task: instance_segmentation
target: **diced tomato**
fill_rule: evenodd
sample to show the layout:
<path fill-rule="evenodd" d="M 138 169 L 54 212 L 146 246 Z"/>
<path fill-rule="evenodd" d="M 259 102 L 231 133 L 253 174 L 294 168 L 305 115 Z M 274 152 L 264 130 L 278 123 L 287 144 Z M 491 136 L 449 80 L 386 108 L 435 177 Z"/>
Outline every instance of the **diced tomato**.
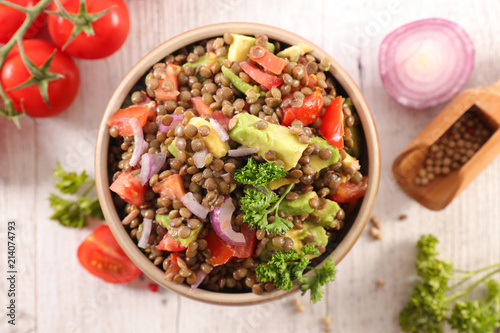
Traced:
<path fill-rule="evenodd" d="M 241 258 L 250 258 L 252 255 L 255 248 L 256 242 L 256 229 L 248 226 L 248 223 L 244 223 L 241 227 L 241 231 L 245 238 L 245 245 L 240 246 L 238 245 L 231 245 L 234 251 L 234 257 Z"/>
<path fill-rule="evenodd" d="M 222 111 L 217 111 L 210 114 L 210 117 L 214 119 L 218 122 L 219 122 L 224 128 L 226 124 L 228 126 L 231 119 L 225 116 Z"/>
<path fill-rule="evenodd" d="M 100 225 L 94 229 L 91 235 L 86 238 L 78 248 L 77 256 L 82 266 L 92 274 L 110 283 L 123 283 L 131 281 L 141 275 L 141 271 L 135 265 L 126 255 L 114 237 L 107 225 Z"/>
<path fill-rule="evenodd" d="M 250 59 L 262 66 L 266 70 L 277 75 L 281 74 L 283 70 L 287 63 L 286 59 L 278 57 L 272 53 L 268 50 L 260 46 L 253 46 L 250 50 L 249 55 Z M 254 55 L 262 53 L 262 56 L 258 57 Z"/>
<path fill-rule="evenodd" d="M 270 90 L 274 87 L 280 86 L 283 81 L 282 79 L 274 75 L 266 73 L 250 62 L 245 61 L 239 63 L 242 70 L 247 74 L 254 80 L 258 83 Z"/>
<path fill-rule="evenodd" d="M 144 195 L 149 185 L 142 185 L 138 176 L 134 176 L 129 172 L 120 174 L 116 180 L 111 184 L 110 189 L 111 190 L 116 193 L 125 201 L 134 205 L 139 206 L 144 203 Z"/>
<path fill-rule="evenodd" d="M 201 96 L 191 97 L 191 101 L 199 116 L 205 116 L 209 115 L 214 111 L 210 109 L 209 110 L 209 106 L 203 102 L 203 100 Z"/>
<path fill-rule="evenodd" d="M 141 127 L 145 125 L 149 115 L 151 107 L 148 105 L 133 105 L 126 108 L 119 110 L 107 120 L 107 125 L 111 127 L 115 127 L 119 130 L 119 135 L 123 137 L 128 136 L 133 136 L 133 131 L 131 126 L 128 121 L 133 117 L 138 118 Z"/>
<path fill-rule="evenodd" d="M 156 100 L 163 101 L 170 100 L 174 100 L 176 101 L 179 94 L 179 90 L 178 79 L 177 77 L 181 69 L 181 67 L 177 65 L 173 64 L 168 64 L 166 67 L 166 74 L 164 80 L 163 78 L 159 80 L 159 84 L 158 88 L 156 88 L 155 92 L 155 96 Z M 170 80 L 173 84 L 173 89 L 170 91 L 164 91 L 162 88 L 162 83 L 166 80 Z"/>
<path fill-rule="evenodd" d="M 345 203 L 353 201 L 358 199 L 364 196 L 366 192 L 367 188 L 367 178 L 365 175 L 360 183 L 356 184 L 349 181 L 340 184 L 338 189 L 336 193 L 329 195 L 330 199 L 339 203 Z"/>
<path fill-rule="evenodd" d="M 155 247 L 159 250 L 173 252 L 178 252 L 187 249 L 187 247 L 183 246 L 182 246 L 181 242 L 173 237 L 168 233 L 166 233 L 163 237 L 159 244 Z"/>
<path fill-rule="evenodd" d="M 207 248 L 211 251 L 211 256 L 208 260 L 214 267 L 220 265 L 224 264 L 233 256 L 235 252 L 231 246 L 231 245 L 227 243 L 223 240 L 212 230 L 210 230 L 205 238 L 207 242 Z"/>
<path fill-rule="evenodd" d="M 286 126 L 290 126 L 294 120 L 300 120 L 303 124 L 305 126 L 312 123 L 318 119 L 321 113 L 324 104 L 320 89 L 318 87 L 313 94 L 306 96 L 301 107 L 295 107 L 288 106 L 283 109 L 282 125 Z M 287 99 L 291 98 L 293 96 L 289 95 L 283 99 Z"/>
<path fill-rule="evenodd" d="M 153 186 L 153 191 L 160 194 L 160 198 L 167 198 L 171 200 L 180 200 L 186 194 L 186 190 L 184 189 L 182 177 L 178 174 L 174 174 L 159 182 Z"/>
<path fill-rule="evenodd" d="M 317 81 L 317 76 L 315 74 L 311 74 L 308 76 L 309 78 L 308 82 L 306 86 L 310 88 L 311 88 L 317 85 L 318 79 Z"/>
<path fill-rule="evenodd" d="M 148 289 L 152 292 L 157 292 L 158 290 L 158 285 L 155 283 L 151 283 L 148 285 Z"/>
<path fill-rule="evenodd" d="M 340 95 L 332 101 L 330 105 L 326 107 L 325 114 L 321 117 L 322 121 L 320 128 L 321 133 L 324 138 L 330 143 L 338 149 L 342 149 L 344 147 L 343 134 L 344 136 L 343 113 L 342 109 L 343 99 Z"/>
<path fill-rule="evenodd" d="M 170 258 L 171 258 L 169 267 L 168 268 L 165 272 L 165 276 L 164 274 L 165 279 L 169 280 L 173 280 L 174 277 L 179 273 L 181 269 L 179 265 L 178 264 L 178 254 L 176 253 L 171 253 Z"/>

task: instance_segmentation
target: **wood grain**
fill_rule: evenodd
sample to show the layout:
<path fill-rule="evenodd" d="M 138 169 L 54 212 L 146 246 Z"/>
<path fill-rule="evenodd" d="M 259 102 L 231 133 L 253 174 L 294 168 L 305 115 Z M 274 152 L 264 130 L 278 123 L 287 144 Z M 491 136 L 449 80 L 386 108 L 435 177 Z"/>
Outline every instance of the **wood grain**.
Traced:
<path fill-rule="evenodd" d="M 326 315 L 332 318 L 332 332 L 400 332 L 396 319 L 415 282 L 414 258 L 416 241 L 422 233 L 433 233 L 440 239 L 442 256 L 451 259 L 461 268 L 473 268 L 500 261 L 500 206 L 498 202 L 500 183 L 500 159 L 496 159 L 445 209 L 439 212 L 427 210 L 405 195 L 397 186 L 391 172 L 392 161 L 439 112 L 442 106 L 426 111 L 411 111 L 395 103 L 384 90 L 378 72 L 377 56 L 379 45 L 384 36 L 399 25 L 421 18 L 440 17 L 456 21 L 470 34 L 476 48 L 476 64 L 467 87 L 486 86 L 496 81 L 500 75 L 500 2 L 492 0 L 476 1 L 426 0 L 415 2 L 389 0 L 373 2 L 362 0 L 341 1 L 255 0 L 214 0 L 186 1 L 164 0 L 126 0 L 131 16 L 131 33 L 121 51 L 106 59 L 77 62 L 82 75 L 82 85 L 76 101 L 68 111 L 54 118 L 22 121 L 22 132 L 1 118 L 0 147 L 0 275 L 0 307 L 4 309 L 7 288 L 4 277 L 6 252 L 5 226 L 8 219 L 16 219 L 19 269 L 18 294 L 18 325 L 14 328 L 6 325 L 2 309 L 0 313 L 0 332 L 111 332 L 323 332 L 322 318 Z M 373 240 L 366 232 L 339 266 L 337 281 L 328 286 L 326 297 L 316 305 L 309 304 L 307 296 L 301 299 L 305 312 L 299 313 L 291 303 L 299 294 L 267 304 L 241 307 L 207 305 L 178 296 L 167 290 L 151 293 L 147 288 L 149 281 L 145 279 L 121 286 L 106 284 L 90 275 L 79 265 L 76 255 L 78 245 L 92 229 L 75 230 L 64 228 L 49 219 L 51 213 L 47 198 L 53 187 L 51 172 L 56 160 L 76 171 L 93 170 L 93 156 L 96 131 L 103 111 L 114 89 L 129 69 L 151 49 L 163 41 L 187 30 L 203 25 L 229 21 L 248 21 L 278 26 L 309 39 L 331 54 L 352 76 L 364 93 L 377 123 L 382 151 L 382 179 L 374 213 L 382 220 L 384 241 Z M 377 278 L 385 279 L 385 286 L 376 287 Z M 409 217 L 403 221 L 397 219 L 402 213 Z"/>

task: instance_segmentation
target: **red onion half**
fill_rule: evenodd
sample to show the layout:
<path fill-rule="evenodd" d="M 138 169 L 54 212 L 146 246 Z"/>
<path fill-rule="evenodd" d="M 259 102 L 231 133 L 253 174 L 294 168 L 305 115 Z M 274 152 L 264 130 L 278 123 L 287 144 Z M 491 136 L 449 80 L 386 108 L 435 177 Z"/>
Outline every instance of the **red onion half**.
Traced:
<path fill-rule="evenodd" d="M 229 244 L 242 246 L 245 245 L 245 239 L 244 235 L 240 232 L 235 232 L 232 227 L 231 220 L 235 207 L 230 196 L 226 196 L 224 202 L 219 206 L 215 207 L 213 211 L 210 214 L 210 220 L 214 230 L 220 238 Z"/>
<path fill-rule="evenodd" d="M 471 39 L 463 29 L 455 23 L 444 19 L 433 18 L 416 21 L 400 27 L 385 37 L 380 46 L 379 59 L 379 66 L 381 78 L 385 88 L 391 97 L 404 106 L 415 109 L 424 109 L 436 106 L 450 99 L 463 89 L 470 75 L 474 65 L 474 49 Z"/>

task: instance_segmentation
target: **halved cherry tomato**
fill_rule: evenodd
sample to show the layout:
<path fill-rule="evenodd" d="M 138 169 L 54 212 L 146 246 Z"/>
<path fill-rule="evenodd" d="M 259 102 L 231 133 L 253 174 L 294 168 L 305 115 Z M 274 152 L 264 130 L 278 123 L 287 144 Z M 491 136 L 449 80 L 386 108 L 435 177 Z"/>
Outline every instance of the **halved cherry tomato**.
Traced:
<path fill-rule="evenodd" d="M 133 117 L 137 118 L 141 126 L 141 127 L 145 125 L 149 116 L 151 109 L 155 110 L 156 103 L 152 101 L 148 104 L 142 105 L 132 105 L 124 109 L 119 110 L 109 118 L 106 122 L 108 126 L 117 128 L 121 137 L 130 136 L 134 135 L 132 127 L 128 121 Z"/>
<path fill-rule="evenodd" d="M 77 255 L 82 266 L 92 274 L 110 283 L 125 283 L 133 280 L 141 275 L 141 271 L 135 265 L 127 256 L 117 242 L 107 225 L 101 225 L 94 229 L 90 236 L 85 239 L 78 249 Z"/>
<path fill-rule="evenodd" d="M 281 74 L 283 70 L 287 63 L 286 59 L 278 57 L 265 48 L 260 46 L 253 46 L 250 50 L 249 55 L 250 59 L 262 66 L 266 70 L 277 75 Z"/>
<path fill-rule="evenodd" d="M 349 181 L 340 184 L 338 189 L 336 193 L 329 195 L 330 199 L 339 203 L 345 203 L 353 201 L 358 199 L 364 196 L 366 192 L 367 188 L 367 176 L 363 176 L 361 183 L 355 184 Z"/>
<path fill-rule="evenodd" d="M 167 198 L 171 200 L 180 200 L 186 194 L 186 190 L 184 189 L 182 177 L 178 174 L 174 174 L 169 176 L 153 186 L 153 191 L 160 194 L 160 198 Z"/>
<path fill-rule="evenodd" d="M 211 114 L 212 112 L 213 114 L 213 110 L 210 109 L 208 105 L 203 102 L 203 98 L 201 96 L 191 97 L 191 101 L 195 109 L 198 113 L 199 116 L 206 116 Z"/>
<path fill-rule="evenodd" d="M 155 247 L 159 250 L 173 252 L 183 251 L 184 250 L 188 248 L 184 246 L 182 246 L 181 242 L 173 237 L 168 233 L 166 233 L 163 237 L 159 244 Z"/>
<path fill-rule="evenodd" d="M 210 117 L 214 119 L 227 129 L 225 126 L 228 126 L 231 119 L 225 116 L 222 111 L 217 111 L 210 114 Z"/>
<path fill-rule="evenodd" d="M 282 125 L 286 126 L 290 126 L 294 120 L 300 120 L 303 124 L 305 126 L 312 123 L 318 119 L 321 113 L 323 106 L 323 98 L 321 92 L 318 87 L 313 94 L 306 96 L 301 107 L 295 107 L 288 106 L 283 109 Z M 292 98 L 292 95 L 287 95 L 284 99 Z"/>
<path fill-rule="evenodd" d="M 255 248 L 256 242 L 256 229 L 248 226 L 248 222 L 241 225 L 241 232 L 245 238 L 245 245 L 240 246 L 236 245 L 231 245 L 234 251 L 234 257 L 241 258 L 250 258 L 252 255 Z"/>
<path fill-rule="evenodd" d="M 149 185 L 142 186 L 140 180 L 138 176 L 133 176 L 130 170 L 129 172 L 120 174 L 116 180 L 111 184 L 110 189 L 116 193 L 125 201 L 134 205 L 139 206 L 144 203 L 144 194 Z"/>
<path fill-rule="evenodd" d="M 181 67 L 177 65 L 173 64 L 167 64 L 165 70 L 165 77 L 163 77 L 159 80 L 159 84 L 158 88 L 156 88 L 155 92 L 155 96 L 156 100 L 163 101 L 170 100 L 174 100 L 176 101 L 179 94 L 179 90 L 178 79 L 177 77 L 181 69 Z M 162 85 L 167 80 L 173 83 L 170 91 L 163 90 Z"/>
<path fill-rule="evenodd" d="M 179 265 L 178 264 L 178 254 L 173 252 L 170 256 L 170 263 L 167 270 L 165 272 L 165 276 L 164 274 L 165 279 L 169 280 L 173 280 L 174 277 L 179 273 L 181 269 Z"/>
<path fill-rule="evenodd" d="M 258 83 L 270 90 L 274 87 L 278 87 L 283 81 L 282 79 L 274 75 L 266 73 L 250 62 L 245 61 L 239 63 L 242 70 L 247 74 L 254 80 Z"/>
<path fill-rule="evenodd" d="M 26 17 L 25 13 L 19 10 L 0 3 L 0 23 L 0 44 L 4 44 L 8 42 L 24 21 Z M 43 11 L 30 26 L 23 37 L 26 38 L 33 38 L 45 24 L 46 15 Z M 41 0 L 10 0 L 8 1 L 26 8 L 32 8 Z"/>
<path fill-rule="evenodd" d="M 326 107 L 325 114 L 321 117 L 322 121 L 320 128 L 321 133 L 324 138 L 330 143 L 338 149 L 342 149 L 344 147 L 343 134 L 344 136 L 343 114 L 342 107 L 343 99 L 340 95 L 332 101 L 330 105 Z"/>
<path fill-rule="evenodd" d="M 207 242 L 207 248 L 211 251 L 211 256 L 208 260 L 214 267 L 220 265 L 224 264 L 233 256 L 235 252 L 231 246 L 231 245 L 227 243 L 223 240 L 212 230 L 210 230 L 205 238 Z"/>

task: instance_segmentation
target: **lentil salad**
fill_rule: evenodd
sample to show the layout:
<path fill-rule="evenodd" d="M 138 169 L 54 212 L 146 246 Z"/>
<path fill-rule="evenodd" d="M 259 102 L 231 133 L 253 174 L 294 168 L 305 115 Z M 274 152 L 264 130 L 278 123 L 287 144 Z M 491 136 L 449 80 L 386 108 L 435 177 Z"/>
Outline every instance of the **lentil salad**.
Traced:
<path fill-rule="evenodd" d="M 367 179 L 360 174 L 358 160 L 360 135 L 357 116 L 349 99 L 338 96 L 336 83 L 327 73 L 328 63 L 325 59 L 318 61 L 299 45 L 299 55 L 285 52 L 295 46 L 287 48 L 276 42 L 270 43 L 265 36 L 245 37 L 255 41 L 248 51 L 250 58 L 237 60 L 232 48 L 239 36 L 228 33 L 221 37 L 197 43 L 168 56 L 164 62 L 155 65 L 130 96 L 130 105 L 126 105 L 109 120 L 111 140 L 109 162 L 113 183 L 110 188 L 118 194 L 114 199 L 124 225 L 152 262 L 165 270 L 165 278 L 178 283 L 186 283 L 217 291 L 252 291 L 257 294 L 274 289 L 274 283 L 261 282 L 255 269 L 277 252 L 300 248 L 305 244 L 311 244 L 323 254 L 329 242 L 342 227 L 350 204 L 364 194 Z M 277 196 L 282 196 L 283 210 L 266 216 L 270 224 L 278 216 L 290 222 L 291 228 L 285 232 L 275 233 L 252 227 L 245 220 L 246 212 L 242 210 L 242 201 L 249 186 L 237 181 L 235 175 L 247 165 L 253 160 L 258 165 L 275 164 L 284 170 L 285 176 L 265 186 Z M 222 238 L 213 225 L 212 213 L 228 202 L 234 206 L 230 219 L 232 232 L 245 235 L 244 246 L 225 243 L 217 249 L 212 245 Z M 275 139 L 279 144 L 273 149 L 267 149 L 266 143 L 246 140 L 263 131 L 269 136 L 281 131 L 287 133 Z M 330 117 L 342 126 L 336 131 L 325 128 L 322 121 L 333 107 L 341 113 Z M 258 61 L 282 53 L 281 71 Z M 209 212 L 211 216 L 201 217 L 197 207 L 181 199 L 189 194 L 195 202 Z M 293 205 L 300 202 L 308 207 L 306 213 Z M 298 148 L 299 154 L 287 151 L 285 145 Z M 291 136 L 296 140 L 291 143 L 280 139 Z M 143 142 L 134 127 L 140 127 Z M 132 118 L 137 119 L 140 126 L 133 126 Z M 140 149 L 139 159 L 133 153 Z M 141 246 L 145 234 L 149 236 Z M 223 141 L 224 133 L 230 137 Z M 142 177 L 147 182 L 140 185 Z"/>

